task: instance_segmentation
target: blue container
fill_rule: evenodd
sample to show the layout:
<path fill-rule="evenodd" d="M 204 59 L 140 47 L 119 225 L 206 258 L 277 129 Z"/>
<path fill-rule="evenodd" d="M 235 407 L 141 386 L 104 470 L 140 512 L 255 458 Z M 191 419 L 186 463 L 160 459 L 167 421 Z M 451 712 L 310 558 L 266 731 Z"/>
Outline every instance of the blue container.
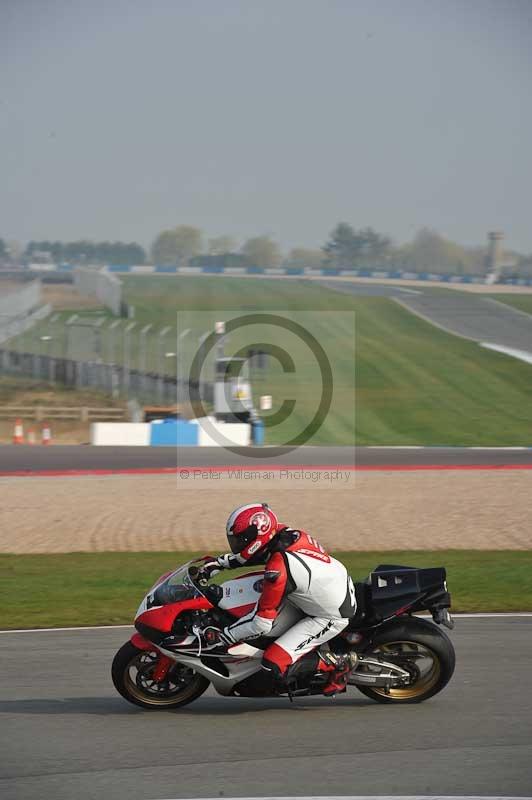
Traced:
<path fill-rule="evenodd" d="M 251 435 L 253 445 L 258 446 L 262 446 L 264 443 L 264 423 L 262 419 L 257 419 L 252 421 L 251 426 L 252 430 L 251 431 L 252 437 Z"/>
<path fill-rule="evenodd" d="M 150 423 L 150 446 L 184 446 L 197 445 L 199 437 L 199 426 L 184 420 L 165 419 L 159 422 L 154 422 Z"/>

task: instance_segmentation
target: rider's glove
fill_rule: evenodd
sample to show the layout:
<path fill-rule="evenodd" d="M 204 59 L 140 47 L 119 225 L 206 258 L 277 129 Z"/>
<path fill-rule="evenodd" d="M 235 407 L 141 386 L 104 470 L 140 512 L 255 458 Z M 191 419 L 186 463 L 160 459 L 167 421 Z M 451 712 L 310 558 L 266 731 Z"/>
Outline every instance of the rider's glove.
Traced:
<path fill-rule="evenodd" d="M 200 569 L 200 573 L 203 578 L 210 581 L 210 578 L 219 573 L 223 568 L 220 564 L 217 558 L 213 557 L 205 557 L 205 562 Z"/>

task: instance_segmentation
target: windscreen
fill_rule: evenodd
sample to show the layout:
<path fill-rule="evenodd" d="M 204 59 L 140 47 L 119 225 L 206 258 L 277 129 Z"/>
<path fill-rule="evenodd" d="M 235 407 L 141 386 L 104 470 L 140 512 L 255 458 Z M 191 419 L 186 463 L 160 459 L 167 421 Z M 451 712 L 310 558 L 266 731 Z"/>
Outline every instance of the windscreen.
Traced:
<path fill-rule="evenodd" d="M 189 563 L 170 574 L 152 593 L 148 601 L 148 606 L 158 606 L 190 599 L 200 596 L 200 593 L 192 581 L 189 575 Z"/>

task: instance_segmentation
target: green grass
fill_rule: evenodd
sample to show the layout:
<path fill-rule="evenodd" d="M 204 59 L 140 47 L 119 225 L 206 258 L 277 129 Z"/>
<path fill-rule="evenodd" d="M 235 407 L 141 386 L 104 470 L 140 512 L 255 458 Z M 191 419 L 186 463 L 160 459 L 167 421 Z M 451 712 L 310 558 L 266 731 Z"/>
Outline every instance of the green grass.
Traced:
<path fill-rule="evenodd" d="M 487 295 L 493 299 L 511 306 L 528 314 L 532 315 L 532 294 L 509 294 L 505 293 L 503 294 L 499 294 Z"/>
<path fill-rule="evenodd" d="M 160 575 L 191 558 L 193 554 L 180 552 L 166 553 L 119 553 L 35 555 L 0 555 L 0 580 L 2 587 L 2 629 L 129 623 L 144 595 Z M 446 566 L 454 612 L 507 611 L 532 611 L 532 551 L 451 551 L 426 551 L 343 553 L 338 554 L 355 579 L 361 579 L 380 563 L 396 563 L 422 567 Z M 224 573 L 224 580 L 232 574 Z"/>
<path fill-rule="evenodd" d="M 377 297 L 354 297 L 328 290 L 308 281 L 180 276 L 164 277 L 125 277 L 125 296 L 136 309 L 137 331 L 145 324 L 176 326 L 176 311 L 182 311 L 181 326 L 194 329 L 184 340 L 183 366 L 188 366 L 200 332 L 208 325 L 199 313 L 210 314 L 210 325 L 220 317 L 256 311 L 306 312 L 305 323 L 325 349 L 333 367 L 333 405 L 324 424 L 308 443 L 315 444 L 403 445 L 532 445 L 532 366 L 451 335 L 423 321 L 389 299 Z M 297 402 L 286 422 L 266 430 L 267 444 L 285 443 L 300 432 L 315 412 L 321 391 L 313 358 L 303 351 L 295 377 L 285 375 L 272 359 L 270 369 L 254 381 L 254 395 L 271 394 L 279 405 L 286 396 Z M 51 350 L 61 350 L 60 336 L 51 326 L 59 326 L 67 311 L 55 323 L 45 322 L 35 331 L 34 340 L 43 334 L 53 335 Z M 156 369 L 157 338 L 148 334 L 148 368 Z M 105 325 L 102 331 L 102 352 L 105 361 L 110 349 L 110 338 Z M 349 317 L 339 312 L 355 312 L 355 358 Z M 138 366 L 138 333 L 133 333 L 133 368 Z M 245 340 L 237 334 L 231 334 L 230 353 Z M 116 356 L 121 360 L 123 336 L 116 336 Z M 176 372 L 173 359 L 165 359 L 166 370 Z M 175 342 L 169 336 L 163 349 L 175 350 Z M 286 345 L 284 332 L 277 333 L 276 344 Z M 515 300 L 529 301 L 529 297 L 511 297 Z M 318 311 L 330 313 L 320 317 Z"/>

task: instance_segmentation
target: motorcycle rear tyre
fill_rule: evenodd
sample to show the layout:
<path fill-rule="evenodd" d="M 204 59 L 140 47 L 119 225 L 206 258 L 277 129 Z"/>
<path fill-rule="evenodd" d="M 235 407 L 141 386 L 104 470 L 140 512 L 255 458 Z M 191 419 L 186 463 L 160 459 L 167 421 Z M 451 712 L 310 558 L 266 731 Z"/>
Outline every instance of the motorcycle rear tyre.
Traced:
<path fill-rule="evenodd" d="M 453 675 L 455 667 L 455 653 L 452 643 L 447 635 L 435 625 L 418 618 L 412 618 L 403 622 L 397 623 L 377 633 L 366 651 L 368 655 L 376 646 L 389 644 L 397 642 L 409 642 L 418 644 L 430 651 L 436 657 L 438 664 L 438 674 L 425 686 L 416 691 L 413 683 L 411 692 L 404 690 L 391 690 L 388 695 L 381 689 L 373 689 L 368 686 L 357 685 L 357 689 L 363 694 L 380 703 L 387 704 L 412 704 L 422 702 L 439 693 L 447 684 Z M 386 658 L 385 652 L 381 654 Z"/>

